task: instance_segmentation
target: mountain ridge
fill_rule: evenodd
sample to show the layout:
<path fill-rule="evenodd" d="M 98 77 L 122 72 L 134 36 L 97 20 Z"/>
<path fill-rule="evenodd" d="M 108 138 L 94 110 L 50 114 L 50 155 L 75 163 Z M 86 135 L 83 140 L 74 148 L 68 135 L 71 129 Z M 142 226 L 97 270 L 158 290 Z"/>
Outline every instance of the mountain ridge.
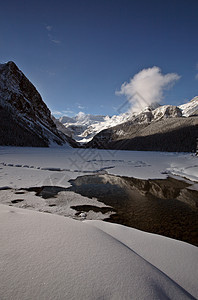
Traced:
<path fill-rule="evenodd" d="M 0 137 L 0 144 L 3 145 L 28 146 L 36 146 L 47 147 L 51 145 L 65 145 L 69 146 L 68 138 L 58 131 L 55 124 L 51 118 L 51 113 L 49 109 L 42 99 L 41 96 L 35 87 L 16 65 L 14 62 L 10 61 L 8 63 L 0 64 L 0 116 L 1 120 Z"/>
<path fill-rule="evenodd" d="M 78 115 L 72 118 L 64 116 L 59 119 L 66 129 L 68 134 L 82 144 L 86 145 L 86 143 L 91 144 L 92 139 L 103 131 L 118 126 L 127 122 L 132 122 L 128 124 L 146 123 L 147 124 L 158 121 L 162 119 L 173 118 L 188 117 L 198 113 L 198 96 L 197 96 L 187 103 L 178 106 L 170 105 L 163 105 L 156 104 L 152 106 L 146 107 L 140 112 L 135 114 L 130 112 L 121 114 L 117 116 L 116 115 L 111 117 L 107 116 L 97 116 L 86 114 L 81 113 L 81 118 L 78 117 Z M 97 117 L 98 121 L 99 122 L 93 117 Z"/>
<path fill-rule="evenodd" d="M 169 105 L 160 107 L 151 112 L 152 111 L 143 112 L 131 120 L 102 131 L 95 135 L 91 141 L 87 143 L 86 147 L 107 149 L 134 150 L 160 151 L 179 152 L 196 152 L 197 147 L 198 129 L 198 115 L 196 114 L 198 102 L 198 96 L 192 99 L 194 103 L 194 110 L 191 105 L 190 112 L 189 111 L 189 104 L 183 105 L 183 110 L 179 107 Z M 188 114 L 188 116 L 184 116 L 183 114 Z"/>

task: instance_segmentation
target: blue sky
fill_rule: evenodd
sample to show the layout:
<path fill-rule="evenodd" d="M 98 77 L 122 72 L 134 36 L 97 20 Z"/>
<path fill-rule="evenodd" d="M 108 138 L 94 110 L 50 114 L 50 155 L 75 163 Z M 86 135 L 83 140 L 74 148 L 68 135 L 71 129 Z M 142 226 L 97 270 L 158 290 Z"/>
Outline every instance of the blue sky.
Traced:
<path fill-rule="evenodd" d="M 82 111 L 86 113 L 112 115 L 119 112 L 119 108 L 125 103 L 127 94 L 123 92 L 116 96 L 116 92 L 121 91 L 121 87 L 124 82 L 130 83 L 130 79 L 141 70 L 157 66 L 160 74 L 173 73 L 179 75 L 174 85 L 168 90 L 162 91 L 161 104 L 181 104 L 189 100 L 198 94 L 198 0 L 185 1 L 169 0 L 164 1 L 156 0 L 75 0 L 69 1 L 65 0 L 49 1 L 8 0 L 1 2 L 0 29 L 0 62 L 4 63 L 12 59 L 33 83 L 41 94 L 44 100 L 50 109 L 70 116 Z"/>

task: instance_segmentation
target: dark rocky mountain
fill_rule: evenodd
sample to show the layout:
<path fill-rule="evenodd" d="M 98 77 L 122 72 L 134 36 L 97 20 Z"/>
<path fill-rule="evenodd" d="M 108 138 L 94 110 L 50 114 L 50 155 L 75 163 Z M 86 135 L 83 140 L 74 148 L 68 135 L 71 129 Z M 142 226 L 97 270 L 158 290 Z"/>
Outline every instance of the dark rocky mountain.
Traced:
<path fill-rule="evenodd" d="M 76 146 L 75 141 L 58 131 L 56 126 L 51 117 L 51 113 L 47 106 L 43 101 L 40 95 L 34 86 L 18 68 L 14 62 L 9 62 L 5 64 L 0 64 L 0 141 L 0 145 L 31 146 L 38 146 L 45 147 L 51 144 L 63 145 L 64 144 L 72 144 Z"/>
<path fill-rule="evenodd" d="M 162 106 L 152 111 L 152 109 L 147 109 L 135 117 L 131 120 L 100 132 L 86 145 L 86 147 L 108 149 L 132 150 L 151 151 L 162 151 L 185 152 L 196 152 L 196 140 L 198 137 L 198 117 L 196 113 L 196 108 L 198 104 L 198 99 L 194 98 L 190 104 L 182 107 L 178 107 L 170 105 Z M 185 117 L 183 113 L 184 107 L 186 113 L 186 106 L 187 108 L 191 107 L 191 113 L 189 116 Z M 194 107 L 194 113 L 192 107 Z"/>

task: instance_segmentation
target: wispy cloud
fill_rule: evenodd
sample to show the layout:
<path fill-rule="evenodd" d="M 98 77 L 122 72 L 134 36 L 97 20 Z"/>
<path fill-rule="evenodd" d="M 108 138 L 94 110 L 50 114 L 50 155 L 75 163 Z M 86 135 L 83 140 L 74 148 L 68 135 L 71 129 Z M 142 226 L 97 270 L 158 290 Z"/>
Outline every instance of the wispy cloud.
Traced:
<path fill-rule="evenodd" d="M 154 67 L 142 70 L 138 73 L 132 78 L 131 78 L 129 82 L 124 82 L 121 87 L 120 91 L 115 92 L 118 95 L 125 95 L 131 105 L 131 111 L 140 111 L 145 107 L 151 105 L 152 103 L 159 102 L 163 99 L 163 94 L 165 89 L 168 89 L 174 85 L 176 81 L 180 79 L 179 75 L 175 73 L 162 74 L 161 69 L 155 66 Z"/>
<path fill-rule="evenodd" d="M 50 41 L 56 44 L 60 44 L 62 42 L 60 40 L 52 39 L 54 38 L 50 37 Z"/>
<path fill-rule="evenodd" d="M 61 42 L 61 41 L 56 39 L 49 33 L 48 32 L 48 37 L 51 42 L 56 44 L 60 44 Z"/>
<path fill-rule="evenodd" d="M 46 30 L 50 32 L 52 30 L 53 26 L 49 25 L 45 25 Z"/>
<path fill-rule="evenodd" d="M 66 116 L 72 117 L 73 116 L 77 114 L 77 112 L 72 110 L 72 109 L 68 107 L 64 110 L 53 110 L 52 109 L 51 114 L 57 117 Z"/>
<path fill-rule="evenodd" d="M 62 42 L 54 36 L 53 31 L 53 26 L 45 24 L 45 29 L 47 30 L 48 34 L 47 34 L 50 41 L 51 42 L 55 44 L 59 44 Z"/>
<path fill-rule="evenodd" d="M 77 108 L 82 110 L 86 108 L 86 107 L 79 102 L 76 102 L 75 105 Z"/>
<path fill-rule="evenodd" d="M 51 111 L 52 115 L 58 116 L 62 116 L 64 114 L 62 112 L 58 111 Z"/>
<path fill-rule="evenodd" d="M 85 107 L 81 105 L 78 105 L 78 109 L 84 109 Z"/>
<path fill-rule="evenodd" d="M 69 109 L 65 110 L 64 109 L 62 113 L 65 115 L 66 113 L 66 115 L 69 114 L 73 114 L 71 115 L 75 114 L 75 112 Z"/>

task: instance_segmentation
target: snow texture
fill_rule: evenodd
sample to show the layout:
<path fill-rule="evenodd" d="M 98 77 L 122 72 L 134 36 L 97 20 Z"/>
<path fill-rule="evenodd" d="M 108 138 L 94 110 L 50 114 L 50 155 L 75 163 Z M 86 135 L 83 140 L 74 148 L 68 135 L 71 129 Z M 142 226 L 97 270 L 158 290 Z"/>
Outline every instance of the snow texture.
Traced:
<path fill-rule="evenodd" d="M 95 221 L 87 223 L 77 221 L 67 218 L 0 205 L 0 291 L 1 299 L 83 299 L 156 299 L 194 299 L 198 297 L 197 288 L 198 252 L 195 246 L 150 234 L 146 234 L 140 231 L 122 226 L 113 225 L 106 223 L 99 223 Z M 146 248 L 142 248 L 146 243 Z"/>
<path fill-rule="evenodd" d="M 198 96 L 195 97 L 189 102 L 185 104 L 179 106 L 179 107 L 182 111 L 182 115 L 186 117 L 190 116 L 191 115 L 198 110 Z"/>

